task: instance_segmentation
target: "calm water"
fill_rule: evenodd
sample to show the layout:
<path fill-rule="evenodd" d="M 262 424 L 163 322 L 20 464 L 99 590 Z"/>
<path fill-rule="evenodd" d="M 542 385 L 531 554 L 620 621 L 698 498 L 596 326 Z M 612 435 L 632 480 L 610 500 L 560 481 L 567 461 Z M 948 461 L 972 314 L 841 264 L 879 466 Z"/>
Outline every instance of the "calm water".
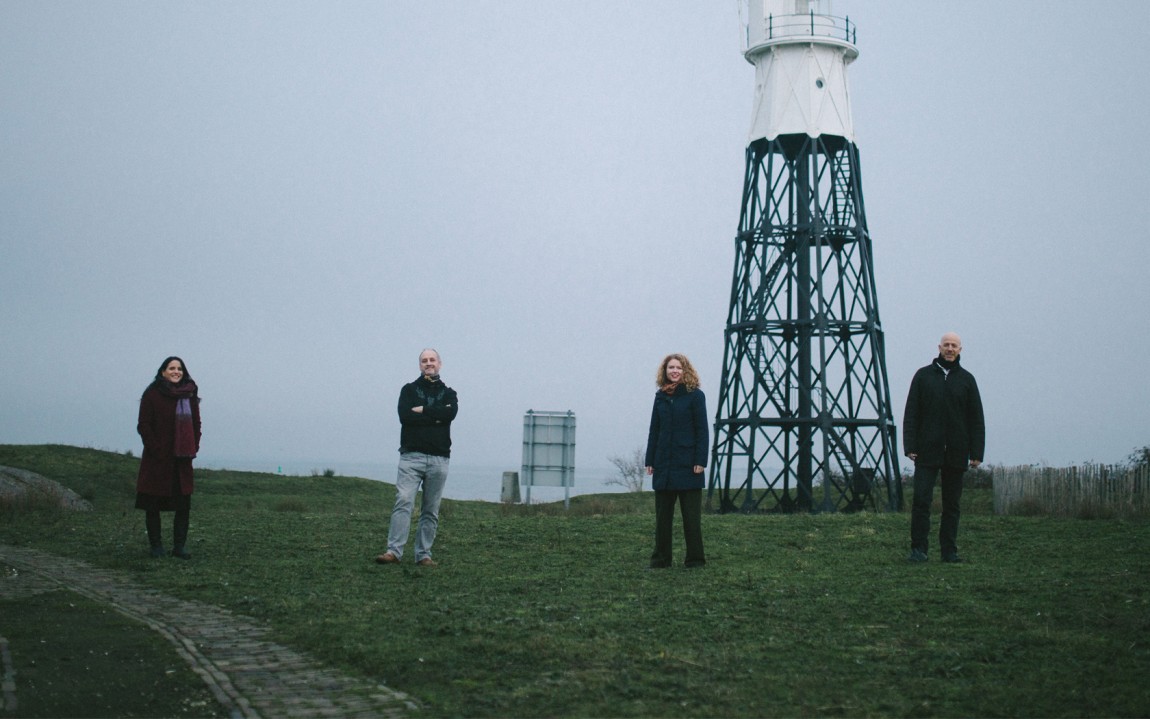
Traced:
<path fill-rule="evenodd" d="M 322 461 L 297 461 L 282 463 L 270 461 L 227 459 L 212 460 L 197 461 L 197 466 L 207 469 L 223 469 L 264 472 L 296 476 L 322 475 L 329 468 L 338 475 L 358 477 L 394 483 L 397 463 L 361 463 Z M 520 471 L 519 467 L 476 466 L 453 462 L 450 468 L 444 497 L 462 500 L 500 501 L 504 471 Z M 608 466 L 582 470 L 577 467 L 575 471 L 575 485 L 570 488 L 570 496 L 622 491 L 622 487 L 605 485 L 604 481 L 612 476 L 615 468 Z M 532 503 L 562 501 L 565 495 L 563 487 L 536 487 L 530 490 Z M 527 488 L 520 485 L 521 500 L 526 502 Z"/>

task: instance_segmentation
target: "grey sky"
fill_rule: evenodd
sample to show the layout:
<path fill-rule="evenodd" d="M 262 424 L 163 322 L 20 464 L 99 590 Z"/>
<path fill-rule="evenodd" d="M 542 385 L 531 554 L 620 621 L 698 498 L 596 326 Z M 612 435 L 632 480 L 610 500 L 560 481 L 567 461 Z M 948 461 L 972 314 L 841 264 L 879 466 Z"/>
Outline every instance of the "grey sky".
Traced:
<path fill-rule="evenodd" d="M 453 462 L 517 467 L 526 409 L 576 411 L 579 466 L 595 466 L 644 442 L 656 365 L 667 352 L 684 351 L 699 368 L 714 413 L 755 72 L 743 59 L 737 2 L 500 1 L 95 3 L 0 2 L 0 443 L 63 443 L 139 451 L 134 419 L 139 395 L 166 354 L 180 354 L 201 386 L 205 435 L 201 459 L 393 461 L 399 434 L 394 404 L 401 384 L 415 378 L 421 348 L 439 348 L 445 378 L 461 394 Z M 1143 377 L 1150 346 L 1150 151 L 1142 141 L 1150 91 L 1142 73 L 1150 4 L 1142 2 L 840 2 L 832 10 L 857 22 L 860 57 L 848 71 L 896 419 L 914 370 L 931 359 L 943 331 L 958 331 L 986 403 L 989 463 L 1116 461 L 1150 440 L 1150 384 Z"/>

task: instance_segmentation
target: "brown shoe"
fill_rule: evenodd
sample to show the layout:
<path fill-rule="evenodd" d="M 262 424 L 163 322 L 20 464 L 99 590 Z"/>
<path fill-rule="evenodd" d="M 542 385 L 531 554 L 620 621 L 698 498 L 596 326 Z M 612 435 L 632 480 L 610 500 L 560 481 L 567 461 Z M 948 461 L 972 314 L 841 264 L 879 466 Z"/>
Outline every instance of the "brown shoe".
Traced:
<path fill-rule="evenodd" d="M 376 557 L 375 562 L 381 564 L 397 564 L 400 560 L 396 555 L 389 551 Z"/>
<path fill-rule="evenodd" d="M 429 557 L 427 557 L 418 561 L 416 565 L 423 567 L 433 567 L 438 566 L 436 562 Z"/>

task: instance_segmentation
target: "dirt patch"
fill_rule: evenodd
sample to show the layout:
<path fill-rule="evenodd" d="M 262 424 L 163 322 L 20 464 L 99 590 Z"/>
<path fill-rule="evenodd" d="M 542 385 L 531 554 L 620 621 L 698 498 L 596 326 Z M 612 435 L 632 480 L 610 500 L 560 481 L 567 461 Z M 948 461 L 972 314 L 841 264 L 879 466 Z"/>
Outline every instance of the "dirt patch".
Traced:
<path fill-rule="evenodd" d="M 21 504 L 34 504 L 40 506 L 55 506 L 65 509 L 81 511 L 91 511 L 92 505 L 74 492 L 55 481 L 29 471 L 10 467 L 0 466 L 0 501 L 6 505 Z"/>

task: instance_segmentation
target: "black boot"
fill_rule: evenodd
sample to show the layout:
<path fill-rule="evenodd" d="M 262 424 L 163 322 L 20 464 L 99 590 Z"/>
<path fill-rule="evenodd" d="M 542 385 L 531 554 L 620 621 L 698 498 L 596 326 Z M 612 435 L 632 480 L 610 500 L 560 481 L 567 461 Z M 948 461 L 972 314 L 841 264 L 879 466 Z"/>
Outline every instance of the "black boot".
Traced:
<path fill-rule="evenodd" d="M 186 544 L 189 527 L 189 510 L 176 510 L 173 525 L 173 543 L 172 556 L 186 560 L 191 558 L 191 554 L 186 551 Z"/>
<path fill-rule="evenodd" d="M 146 529 L 150 547 L 150 557 L 157 558 L 165 556 L 165 551 L 162 544 L 161 533 L 161 520 L 159 511 L 147 510 L 145 519 Z"/>

